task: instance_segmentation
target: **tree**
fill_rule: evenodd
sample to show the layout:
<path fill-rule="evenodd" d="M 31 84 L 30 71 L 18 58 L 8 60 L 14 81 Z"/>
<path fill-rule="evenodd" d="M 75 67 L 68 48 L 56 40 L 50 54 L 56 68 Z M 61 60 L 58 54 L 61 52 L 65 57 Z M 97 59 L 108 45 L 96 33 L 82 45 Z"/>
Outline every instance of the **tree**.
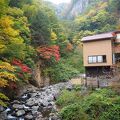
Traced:
<path fill-rule="evenodd" d="M 0 0 L 0 19 L 1 17 L 1 16 L 5 14 L 6 10 L 6 9 L 8 6 L 8 0 Z"/>
<path fill-rule="evenodd" d="M 10 63 L 0 61 L 0 88 L 4 87 L 9 86 L 9 84 L 11 81 L 16 82 L 17 79 L 13 72 L 15 71 L 15 68 L 9 64 Z M 7 96 L 6 96 L 2 93 L 0 91 L 0 105 L 5 106 L 6 106 L 6 102 L 5 104 L 4 100 L 9 100 Z"/>

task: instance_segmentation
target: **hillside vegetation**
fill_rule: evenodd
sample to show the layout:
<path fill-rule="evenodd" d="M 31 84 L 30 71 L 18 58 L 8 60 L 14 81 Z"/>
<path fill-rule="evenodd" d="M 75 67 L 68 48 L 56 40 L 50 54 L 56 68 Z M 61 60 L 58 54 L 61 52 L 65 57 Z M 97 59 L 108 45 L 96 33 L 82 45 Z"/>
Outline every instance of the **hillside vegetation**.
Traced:
<path fill-rule="evenodd" d="M 58 15 L 53 5 L 48 2 L 41 0 L 0 0 L 0 106 L 7 106 L 8 100 L 15 99 L 19 92 L 19 87 L 28 84 L 35 82 L 34 77 L 35 70 L 36 66 L 41 68 L 41 74 L 43 78 L 47 77 L 50 78 L 50 83 L 54 83 L 63 82 L 67 81 L 74 77 L 75 77 L 84 72 L 82 53 L 82 49 L 81 38 L 85 36 L 90 35 L 111 31 L 120 30 L 120 0 L 74 0 L 69 4 L 68 9 L 62 8 L 63 9 Z M 83 109 L 83 105 L 81 109 L 81 104 L 87 104 L 83 102 L 79 103 L 78 102 L 80 98 L 74 92 L 67 96 L 72 99 L 71 94 L 76 96 L 76 101 L 79 106 L 76 106 L 75 104 L 62 109 L 60 113 L 62 117 L 66 120 L 68 120 L 66 116 L 67 114 L 69 117 L 69 110 L 72 109 L 71 115 L 75 115 L 78 113 L 73 114 L 76 109 L 81 112 L 79 117 L 82 115 L 87 115 L 84 118 L 87 119 L 90 115 L 97 120 L 97 114 L 100 120 L 102 120 L 100 114 L 105 119 L 107 113 L 107 118 L 109 118 L 109 114 L 113 112 L 117 113 L 112 109 L 119 110 L 118 100 L 119 98 L 117 94 L 112 93 L 113 97 L 106 96 L 108 91 L 105 91 L 105 97 L 102 93 L 98 94 L 96 92 L 87 97 L 81 99 L 86 100 L 91 100 L 91 103 Z M 110 120 L 117 120 L 119 111 L 115 119 L 113 114 Z M 78 120 L 83 118 L 71 118 L 70 116 L 69 120 Z M 99 110 L 100 113 L 104 109 L 104 113 L 99 114 L 94 111 Z M 93 102 L 94 97 L 97 102 L 93 105 L 94 101 Z M 41 62 L 40 66 L 37 66 L 37 62 Z M 60 99 L 57 104 L 62 104 Z M 89 110 L 89 106 L 93 110 L 91 111 Z M 106 103 L 105 99 L 110 100 Z M 70 93 L 68 93 L 66 91 L 65 96 Z M 110 107 L 109 111 L 106 107 Z M 105 98 L 101 101 L 100 103 L 101 98 Z M 101 109 L 97 109 L 98 106 Z M 105 110 L 104 106 L 105 104 Z"/>

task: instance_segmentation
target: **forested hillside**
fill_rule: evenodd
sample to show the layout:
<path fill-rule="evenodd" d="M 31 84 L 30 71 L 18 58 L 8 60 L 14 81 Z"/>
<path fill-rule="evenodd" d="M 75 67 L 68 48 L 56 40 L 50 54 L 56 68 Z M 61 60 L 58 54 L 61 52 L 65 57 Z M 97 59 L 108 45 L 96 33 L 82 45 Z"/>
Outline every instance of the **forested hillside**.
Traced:
<path fill-rule="evenodd" d="M 118 5 L 120 1 L 118 0 L 114 1 L 116 0 L 97 0 L 95 1 L 89 0 L 89 4 L 87 6 L 85 10 L 84 8 L 80 9 L 84 12 L 78 13 L 80 12 L 79 7 L 77 7 L 75 11 L 78 12 L 77 15 L 75 14 L 74 13 L 72 19 L 65 17 L 64 22 L 64 24 L 66 20 L 66 22 L 69 27 L 71 26 L 71 29 L 69 29 L 69 35 L 70 39 L 71 39 L 77 42 L 80 42 L 80 39 L 84 36 L 100 33 L 113 31 L 118 30 L 119 30 L 120 26 L 119 27 L 120 12 L 119 14 L 120 9 L 119 5 Z M 81 5 L 83 1 L 81 1 L 81 4 L 79 4 L 72 2 L 72 9 L 75 9 L 76 4 L 77 6 L 80 6 Z M 70 15 L 70 13 L 66 13 L 66 15 Z M 88 0 L 87 1 L 88 3 Z"/>
<path fill-rule="evenodd" d="M 23 117 L 22 115 L 32 114 L 32 119 L 38 120 L 34 115 L 37 106 L 40 113 L 42 114 L 46 108 L 47 113 L 52 105 L 55 104 L 55 100 L 56 100 L 60 91 L 66 87 L 70 91 L 63 90 L 60 95 L 56 103 L 59 109 L 59 114 L 63 120 L 108 120 L 119 120 L 120 110 L 119 99 L 119 92 L 114 92 L 109 89 L 104 89 L 99 91 L 98 93 L 93 91 L 87 91 L 86 93 L 87 88 L 83 88 L 80 86 L 74 86 L 71 90 L 71 86 L 64 86 L 67 84 L 60 82 L 65 82 L 70 80 L 75 77 L 78 77 L 85 72 L 83 65 L 82 51 L 82 47 L 81 38 L 85 36 L 90 35 L 106 32 L 120 30 L 120 0 L 71 0 L 70 4 L 63 3 L 59 5 L 55 5 L 49 2 L 42 0 L 0 0 L 0 117 L 1 115 L 1 111 L 7 112 L 8 117 L 10 110 L 6 109 L 9 105 L 11 109 L 11 115 L 15 116 L 18 117 Z M 39 87 L 32 91 L 27 91 L 27 99 L 18 97 L 21 89 L 23 89 L 25 85 L 30 85 L 34 86 Z M 44 81 L 49 78 L 51 86 L 41 89 L 44 85 Z M 18 110 L 11 101 L 18 99 L 17 105 L 23 104 L 27 106 L 16 106 L 20 108 Z M 18 116 L 17 112 L 22 109 L 23 114 Z M 38 101 L 37 105 L 32 102 Z M 61 83 L 53 86 L 51 85 L 57 83 Z M 41 105 L 45 109 L 41 110 Z M 43 98 L 47 96 L 49 99 Z M 57 107 L 56 110 L 58 115 Z M 36 101 L 30 100 L 32 99 Z M 55 110 L 51 110 L 52 112 Z M 25 104 L 24 99 L 26 102 Z M 91 101 L 88 103 L 86 102 Z"/>
<path fill-rule="evenodd" d="M 50 4 L 41 0 L 25 0 L 27 1 L 22 0 L 18 1 L 14 0 L 1 0 L 0 3 L 0 79 L 1 77 L 0 84 L 1 89 L 0 100 L 0 104 L 5 106 L 4 99 L 7 99 L 3 93 L 5 93 L 10 98 L 14 98 L 19 90 L 19 86 L 30 83 L 29 82 L 35 83 L 34 76 L 35 76 L 34 71 L 39 60 L 41 63 L 40 67 L 41 75 L 39 76 L 49 77 L 53 83 L 64 81 L 68 80 L 83 71 L 81 55 L 78 57 L 78 51 L 74 49 L 74 45 L 69 41 L 65 32 L 64 31 L 64 27 L 60 21 L 59 21 L 55 15 L 55 11 L 52 9 Z M 78 59 L 74 60 L 75 55 Z M 78 63 L 80 66 L 82 67 L 78 67 Z"/>

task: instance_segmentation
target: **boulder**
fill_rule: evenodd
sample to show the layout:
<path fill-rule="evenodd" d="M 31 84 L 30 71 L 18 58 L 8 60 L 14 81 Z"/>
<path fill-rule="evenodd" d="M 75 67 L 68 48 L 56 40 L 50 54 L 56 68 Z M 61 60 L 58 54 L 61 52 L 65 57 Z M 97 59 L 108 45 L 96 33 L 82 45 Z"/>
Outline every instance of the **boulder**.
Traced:
<path fill-rule="evenodd" d="M 10 103 L 14 104 L 20 104 L 20 101 L 16 100 L 15 99 L 14 101 Z"/>
<path fill-rule="evenodd" d="M 24 107 L 24 105 L 17 104 L 13 104 L 12 108 L 13 107 L 15 109 L 23 109 Z"/>
<path fill-rule="evenodd" d="M 34 111 L 38 111 L 39 106 L 32 106 L 32 110 Z"/>
<path fill-rule="evenodd" d="M 5 112 L 1 112 L 0 115 L 0 120 L 4 120 L 7 119 L 7 112 L 3 111 Z"/>
<path fill-rule="evenodd" d="M 33 120 L 33 116 L 29 114 L 25 116 L 25 119 L 29 120 Z"/>
<path fill-rule="evenodd" d="M 25 112 L 24 110 L 18 110 L 16 113 L 16 115 L 17 117 L 22 116 L 26 113 Z"/>
<path fill-rule="evenodd" d="M 4 111 L 4 107 L 2 106 L 0 106 L 0 112 L 3 112 Z"/>
<path fill-rule="evenodd" d="M 30 100 L 27 101 L 26 105 L 31 107 L 31 106 L 35 105 L 35 101 L 30 99 Z"/>
<path fill-rule="evenodd" d="M 7 120 L 17 120 L 17 117 L 13 116 L 9 114 L 7 117 Z"/>

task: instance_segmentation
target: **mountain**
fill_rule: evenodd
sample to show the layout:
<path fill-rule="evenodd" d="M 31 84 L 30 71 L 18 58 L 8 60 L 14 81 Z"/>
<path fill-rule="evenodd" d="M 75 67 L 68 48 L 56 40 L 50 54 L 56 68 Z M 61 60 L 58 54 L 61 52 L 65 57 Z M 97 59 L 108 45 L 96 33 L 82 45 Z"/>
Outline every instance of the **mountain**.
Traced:
<path fill-rule="evenodd" d="M 57 14 L 59 18 L 66 19 L 73 19 L 79 15 L 83 13 L 91 6 L 93 6 L 99 2 L 105 1 L 103 2 L 109 1 L 107 0 L 71 0 L 71 2 L 69 4 L 67 3 L 58 4 L 56 7 L 56 14 Z"/>
<path fill-rule="evenodd" d="M 68 7 L 68 4 L 66 3 L 61 3 L 55 6 L 56 5 L 54 5 L 56 13 L 59 19 L 60 17 L 62 19 L 64 15 L 63 14 L 66 8 L 67 5 Z"/>
<path fill-rule="evenodd" d="M 69 19 L 73 19 L 74 18 L 85 11 L 89 4 L 89 0 L 72 0 L 70 4 L 69 3 L 69 7 L 65 10 L 64 14 L 64 18 Z"/>

